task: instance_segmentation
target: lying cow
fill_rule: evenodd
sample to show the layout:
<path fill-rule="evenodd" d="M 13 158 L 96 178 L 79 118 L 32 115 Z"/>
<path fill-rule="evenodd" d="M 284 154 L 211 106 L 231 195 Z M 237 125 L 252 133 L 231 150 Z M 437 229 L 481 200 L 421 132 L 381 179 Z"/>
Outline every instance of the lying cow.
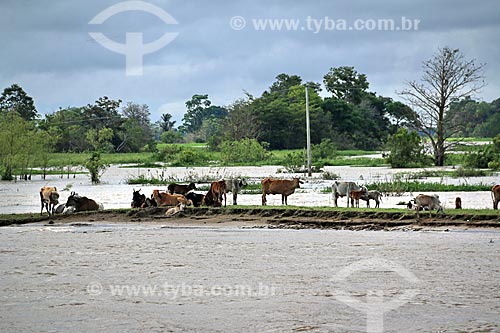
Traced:
<path fill-rule="evenodd" d="M 335 207 L 338 207 L 338 202 L 337 204 L 338 197 L 342 197 L 347 196 L 347 207 L 349 207 L 349 201 L 351 201 L 351 207 L 354 207 L 354 200 L 350 198 L 349 194 L 353 191 L 359 191 L 363 189 L 365 187 L 360 186 L 353 182 L 348 182 L 342 181 L 344 182 L 335 181 L 332 185 L 332 194 L 334 201 Z"/>
<path fill-rule="evenodd" d="M 232 192 L 233 196 L 233 205 L 237 205 L 237 195 L 242 188 L 248 185 L 245 179 L 241 178 L 233 178 L 235 179 L 231 179 L 225 180 L 226 188 L 226 193 L 228 192 Z"/>
<path fill-rule="evenodd" d="M 171 194 L 179 194 L 186 195 L 189 191 L 197 189 L 194 183 L 191 183 L 187 185 L 178 184 L 174 183 L 170 183 L 172 184 L 168 185 L 168 192 Z"/>
<path fill-rule="evenodd" d="M 139 208 L 156 207 L 157 205 L 154 199 L 150 198 L 147 198 L 144 194 L 140 194 L 140 189 L 137 191 L 133 190 L 133 196 L 131 204 L 132 209 L 133 208 Z"/>
<path fill-rule="evenodd" d="M 83 197 L 74 192 L 71 192 L 70 196 L 69 196 L 65 205 L 68 210 L 70 206 L 71 207 L 74 207 L 74 212 L 89 211 L 93 211 L 102 210 L 103 206 L 98 204 L 97 202 L 92 199 L 88 198 L 84 196 Z"/>
<path fill-rule="evenodd" d="M 493 209 L 498 209 L 498 205 L 500 201 L 500 184 L 499 184 L 492 186 L 491 194 L 493 202 Z"/>
<path fill-rule="evenodd" d="M 166 211 L 166 215 L 167 217 L 171 217 L 174 215 L 175 215 L 184 210 L 186 205 L 182 203 L 180 203 L 174 207 L 170 208 Z"/>
<path fill-rule="evenodd" d="M 205 195 L 193 192 L 193 191 L 190 192 L 185 195 L 186 199 L 191 201 L 194 207 L 199 207 L 203 204 L 205 196 Z"/>
<path fill-rule="evenodd" d="M 44 207 L 49 215 L 49 216 L 54 214 L 55 209 L 56 205 L 59 203 L 59 194 L 56 187 L 45 186 L 40 189 L 41 209 L 41 214 L 42 216 Z"/>
<path fill-rule="evenodd" d="M 159 190 L 155 189 L 153 192 L 152 196 L 158 207 L 165 206 L 175 206 L 179 204 L 180 203 L 186 204 L 188 202 L 187 201 L 184 195 L 178 194 L 171 194 L 164 192 L 160 192 Z"/>
<path fill-rule="evenodd" d="M 300 184 L 303 183 L 299 178 L 294 178 L 291 180 L 286 180 L 269 178 L 265 178 L 261 181 L 262 187 L 262 206 L 267 204 L 266 194 L 281 194 L 282 198 L 282 204 L 287 205 L 287 197 L 292 194 L 293 194 L 296 188 L 300 188 Z"/>
<path fill-rule="evenodd" d="M 146 201 L 146 197 L 144 194 L 140 194 L 140 189 L 136 191 L 133 188 L 133 196 L 131 204 L 131 208 L 143 208 L 143 205 L 144 207 Z"/>
<path fill-rule="evenodd" d="M 370 200 L 374 200 L 376 204 L 375 208 L 379 208 L 382 196 L 382 193 L 376 190 L 371 190 L 366 193 L 366 195 L 362 196 L 361 199 L 367 202 L 367 206 L 369 209 L 370 205 Z"/>
<path fill-rule="evenodd" d="M 421 209 L 429 208 L 429 216 L 432 217 L 432 215 L 431 211 L 433 210 L 437 210 L 437 213 L 443 213 L 444 215 L 444 210 L 439 199 L 439 195 L 431 195 L 419 194 L 414 200 L 416 207 L 417 214 L 417 218 L 419 218 L 419 213 Z"/>

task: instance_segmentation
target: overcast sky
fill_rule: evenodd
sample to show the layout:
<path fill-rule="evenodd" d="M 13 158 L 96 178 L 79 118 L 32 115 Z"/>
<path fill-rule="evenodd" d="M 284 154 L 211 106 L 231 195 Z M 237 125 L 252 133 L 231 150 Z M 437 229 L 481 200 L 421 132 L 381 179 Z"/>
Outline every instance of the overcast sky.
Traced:
<path fill-rule="evenodd" d="M 357 71 L 367 75 L 371 92 L 401 100 L 395 92 L 402 89 L 404 80 L 420 79 L 422 61 L 429 59 L 441 47 L 459 48 L 465 56 L 486 64 L 485 71 L 487 85 L 476 98 L 490 102 L 500 96 L 500 2 L 493 0 L 474 2 L 469 0 L 423 1 L 380 0 L 340 1 L 335 0 L 295 1 L 250 0 L 244 1 L 182 1 L 152 0 L 136 3 L 113 0 L 0 0 L 0 31 L 2 43 L 0 50 L 0 89 L 17 82 L 34 100 L 40 114 L 52 113 L 61 107 L 86 105 L 105 95 L 111 98 L 149 105 L 153 121 L 157 121 L 162 113 L 171 113 L 179 126 L 185 110 L 185 103 L 194 94 L 207 94 L 214 105 L 226 105 L 243 96 L 246 90 L 257 97 L 274 82 L 276 75 L 283 73 L 300 75 L 303 80 L 320 82 L 331 67 L 354 66 Z M 142 56 L 142 75 L 135 64 L 127 74 L 126 57 L 133 63 L 132 55 L 116 53 L 100 45 L 108 39 L 124 45 L 126 33 L 142 33 L 143 44 L 153 43 L 167 34 L 174 39 L 154 52 Z M 255 26 L 267 19 L 287 19 L 290 26 L 287 30 L 284 21 L 280 31 Z M 382 19 L 394 19 L 394 31 L 386 31 L 371 26 Z M 116 4 L 108 19 L 100 17 L 102 24 L 89 24 L 100 12 Z M 127 49 L 139 54 L 145 48 L 133 45 L 130 37 Z M 102 32 L 101 38 L 92 38 L 90 32 Z"/>

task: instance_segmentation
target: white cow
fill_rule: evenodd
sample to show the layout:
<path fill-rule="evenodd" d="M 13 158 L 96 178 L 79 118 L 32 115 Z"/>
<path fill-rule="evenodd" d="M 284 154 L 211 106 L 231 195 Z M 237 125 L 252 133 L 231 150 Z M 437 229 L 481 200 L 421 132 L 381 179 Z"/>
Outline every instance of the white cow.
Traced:
<path fill-rule="evenodd" d="M 332 195 L 334 200 L 335 206 L 335 207 L 339 207 L 337 201 L 338 197 L 342 197 L 347 196 L 347 207 L 349 207 L 349 200 L 350 198 L 349 194 L 353 191 L 358 191 L 363 190 L 368 191 L 365 187 L 357 185 L 356 183 L 352 182 L 343 182 L 335 181 L 332 185 Z M 351 199 L 351 207 L 354 207 L 354 201 L 355 200 Z"/>

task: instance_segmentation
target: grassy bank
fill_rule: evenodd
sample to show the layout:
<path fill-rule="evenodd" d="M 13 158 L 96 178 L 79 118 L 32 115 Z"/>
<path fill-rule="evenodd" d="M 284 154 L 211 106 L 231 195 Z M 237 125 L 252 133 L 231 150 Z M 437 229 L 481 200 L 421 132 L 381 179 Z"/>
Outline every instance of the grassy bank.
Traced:
<path fill-rule="evenodd" d="M 448 227 L 452 226 L 478 228 L 483 227 L 496 228 L 500 227 L 500 215 L 498 211 L 482 209 L 449 210 L 443 215 L 432 214 L 431 218 L 427 212 L 421 212 L 419 220 L 415 212 L 404 209 L 355 209 L 351 208 L 276 206 L 229 206 L 220 208 L 188 208 L 174 218 L 165 217 L 166 208 L 139 209 L 122 209 L 79 213 L 68 215 L 60 215 L 49 217 L 45 215 L 41 218 L 39 214 L 18 214 L 0 215 L 0 226 L 38 222 L 52 225 L 76 222 L 79 224 L 88 222 L 101 221 L 124 223 L 128 222 L 135 223 L 147 222 L 162 223 L 198 223 L 203 226 L 207 222 L 216 224 L 220 223 L 237 224 L 243 221 L 254 221 L 261 227 L 266 224 L 268 228 L 279 228 L 302 229 L 312 228 L 321 229 L 382 230 L 420 230 L 422 226 L 439 227 L 443 226 Z"/>

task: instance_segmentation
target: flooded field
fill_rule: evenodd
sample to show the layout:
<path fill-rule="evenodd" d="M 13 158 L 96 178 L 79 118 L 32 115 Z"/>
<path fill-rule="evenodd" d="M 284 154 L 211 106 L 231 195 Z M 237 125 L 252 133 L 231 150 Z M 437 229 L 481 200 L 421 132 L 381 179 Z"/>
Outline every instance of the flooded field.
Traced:
<path fill-rule="evenodd" d="M 357 332 L 407 332 L 500 332 L 500 254 L 500 233 L 495 231 L 417 232 L 388 232 L 313 230 L 275 230 L 226 227 L 218 228 L 197 226 L 180 228 L 160 222 L 144 224 L 108 224 L 78 223 L 48 226 L 31 224 L 24 226 L 0 228 L 0 269 L 2 280 L 0 287 L 0 332 L 122 332 L 127 331 L 166 332 Z"/>
<path fill-rule="evenodd" d="M 289 197 L 288 204 L 298 206 L 333 206 L 331 194 L 324 193 L 322 189 L 330 187 L 333 181 L 321 179 L 318 173 L 311 178 L 307 178 L 300 174 L 280 173 L 278 166 L 254 167 L 198 168 L 171 167 L 164 169 L 157 169 L 121 168 L 117 166 L 111 166 L 102 177 L 103 183 L 99 185 L 92 185 L 87 175 L 83 174 L 71 175 L 70 178 L 53 175 L 44 180 L 39 175 L 29 182 L 0 182 L 0 213 L 19 213 L 40 212 L 39 189 L 45 185 L 56 186 L 61 194 L 60 202 L 65 202 L 71 191 L 90 197 L 103 204 L 105 208 L 129 208 L 133 189 L 141 188 L 141 192 L 150 195 L 155 187 L 166 191 L 166 186 L 150 186 L 126 185 L 126 179 L 140 175 L 158 177 L 162 175 L 165 179 L 175 178 L 188 181 L 189 177 L 222 179 L 227 177 L 244 176 L 251 182 L 259 182 L 262 178 L 270 176 L 285 178 L 295 176 L 300 176 L 306 181 L 295 193 Z M 394 174 L 403 171 L 399 169 L 358 167 L 325 167 L 326 171 L 339 175 L 342 180 L 355 181 L 360 184 L 370 183 L 376 180 L 390 180 Z M 432 192 L 439 195 L 445 208 L 453 208 L 456 196 L 462 197 L 463 208 L 492 208 L 490 191 L 482 192 Z M 459 178 L 446 178 L 442 180 L 445 184 L 480 183 L 493 185 L 500 182 L 498 175 L 491 177 Z M 394 196 L 384 197 L 381 206 L 387 208 L 402 207 L 397 205 L 402 201 L 406 202 L 419 193 L 406 193 L 402 196 Z M 261 196 L 256 194 L 241 194 L 238 203 L 244 205 L 261 205 Z M 281 205 L 281 196 L 271 195 L 268 199 L 268 205 Z M 429 178 L 421 181 L 429 181 L 440 182 L 440 178 Z M 338 200 L 341 206 L 346 206 L 346 199 L 342 198 Z M 405 169 L 404 172 L 420 171 L 420 169 Z M 232 205 L 232 199 L 227 203 Z"/>

